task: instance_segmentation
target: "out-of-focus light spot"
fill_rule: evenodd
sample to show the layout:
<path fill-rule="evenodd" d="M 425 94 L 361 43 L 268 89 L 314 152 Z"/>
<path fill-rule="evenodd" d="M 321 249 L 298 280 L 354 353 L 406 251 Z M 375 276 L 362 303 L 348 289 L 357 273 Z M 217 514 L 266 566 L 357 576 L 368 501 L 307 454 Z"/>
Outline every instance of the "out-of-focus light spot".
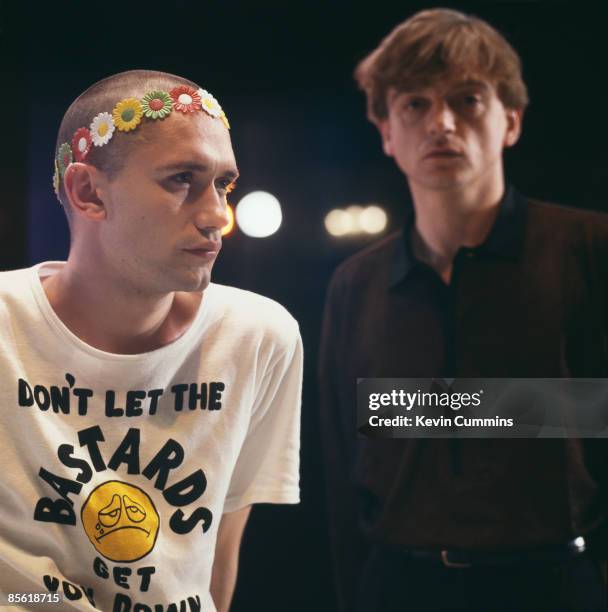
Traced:
<path fill-rule="evenodd" d="M 379 206 L 374 204 L 369 206 L 351 205 L 343 209 L 334 209 L 325 216 L 324 222 L 327 232 L 331 235 L 337 237 L 342 237 L 350 235 L 369 234 L 377 234 L 383 232 L 388 223 L 388 218 L 386 212 Z"/>
<path fill-rule="evenodd" d="M 324 222 L 326 230 L 332 235 L 337 237 L 345 235 L 351 232 L 353 228 L 353 219 L 346 211 L 339 209 L 334 209 L 326 215 Z"/>
<path fill-rule="evenodd" d="M 280 227 L 282 220 L 282 214 L 280 204 L 276 197 L 267 192 L 261 191 L 255 191 L 244 196 L 240 201 L 236 207 L 236 221 L 241 230 L 248 236 L 259 238 L 267 237 L 275 233 Z"/>
<path fill-rule="evenodd" d="M 234 228 L 235 221 L 234 217 L 234 213 L 231 205 L 227 203 L 227 210 L 226 208 L 227 215 L 229 219 L 228 224 L 222 228 L 221 233 L 222 236 L 225 236 L 232 232 Z"/>
<path fill-rule="evenodd" d="M 352 226 L 351 233 L 360 233 L 361 231 L 360 221 L 359 221 L 361 213 L 364 211 L 363 207 L 359 205 L 350 205 L 345 209 L 347 214 L 351 217 L 352 221 Z"/>
<path fill-rule="evenodd" d="M 378 206 L 374 205 L 371 205 L 362 210 L 359 216 L 359 223 L 361 230 L 367 233 L 372 234 L 380 233 L 386 228 L 387 222 L 387 216 L 384 210 Z"/>

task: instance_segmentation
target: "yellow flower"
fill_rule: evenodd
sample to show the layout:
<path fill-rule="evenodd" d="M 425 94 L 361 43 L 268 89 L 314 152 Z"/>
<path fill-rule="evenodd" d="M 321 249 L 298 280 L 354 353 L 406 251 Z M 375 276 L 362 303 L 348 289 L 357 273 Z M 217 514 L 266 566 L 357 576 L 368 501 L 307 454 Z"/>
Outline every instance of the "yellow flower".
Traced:
<path fill-rule="evenodd" d="M 224 111 L 221 111 L 220 118 L 223 123 L 228 130 L 230 130 L 230 125 Z"/>
<path fill-rule="evenodd" d="M 126 98 L 117 103 L 112 112 L 113 121 L 118 130 L 126 132 L 134 129 L 138 126 L 142 119 L 143 111 L 140 101 L 135 98 Z"/>

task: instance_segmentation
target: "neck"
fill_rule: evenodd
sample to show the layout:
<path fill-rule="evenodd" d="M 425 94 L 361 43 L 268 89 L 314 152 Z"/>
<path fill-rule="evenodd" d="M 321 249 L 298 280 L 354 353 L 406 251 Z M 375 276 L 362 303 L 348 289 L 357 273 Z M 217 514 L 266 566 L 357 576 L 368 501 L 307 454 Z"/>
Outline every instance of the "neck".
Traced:
<path fill-rule="evenodd" d="M 504 181 L 501 177 L 489 185 L 471 185 L 454 189 L 438 191 L 425 189 L 410 183 L 416 216 L 416 221 L 412 237 L 413 250 L 417 258 L 434 268 L 445 280 L 449 281 L 453 259 L 461 247 L 473 247 L 483 243 L 490 231 L 499 209 L 499 204 L 504 192 Z"/>
<path fill-rule="evenodd" d="M 145 294 L 104 274 L 104 270 L 97 267 L 93 281 L 88 271 L 94 268 L 81 265 L 75 263 L 76 258 L 71 257 L 60 272 L 43 280 L 43 288 L 55 313 L 72 332 L 87 344 L 104 351 L 121 354 L 135 354 L 153 350 L 172 342 L 184 332 L 196 314 L 202 295 L 198 293 L 173 292 L 166 294 Z"/>

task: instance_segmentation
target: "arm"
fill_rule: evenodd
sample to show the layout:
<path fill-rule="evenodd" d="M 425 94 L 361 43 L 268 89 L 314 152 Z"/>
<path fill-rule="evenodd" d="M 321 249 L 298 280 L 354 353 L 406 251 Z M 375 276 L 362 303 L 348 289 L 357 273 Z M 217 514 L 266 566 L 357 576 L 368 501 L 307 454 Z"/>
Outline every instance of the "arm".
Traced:
<path fill-rule="evenodd" d="M 223 514 L 219 525 L 211 581 L 210 591 L 218 612 L 228 612 L 234 592 L 237 575 L 240 546 L 244 529 L 250 513 L 251 505 L 235 511 Z"/>
<path fill-rule="evenodd" d="M 272 358 L 266 366 L 254 368 L 258 379 L 247 432 L 237 458 L 224 503 L 224 513 L 219 525 L 215 559 L 211 580 L 211 594 L 219 612 L 226 612 L 230 604 L 236 578 L 240 540 L 252 504 L 261 503 L 293 504 L 299 502 L 299 455 L 300 405 L 303 356 L 301 340 L 296 322 L 290 317 L 284 324 L 284 331 L 279 328 L 278 347 L 270 353 Z"/>
<path fill-rule="evenodd" d="M 338 607 L 341 612 L 348 612 L 355 609 L 357 588 L 360 574 L 368 552 L 368 546 L 358 528 L 357 519 L 357 497 L 351 478 L 355 454 L 355 434 L 354 403 L 345 398 L 344 382 L 341 376 L 341 367 L 346 351 L 342 341 L 341 326 L 347 318 L 342 307 L 343 301 L 335 275 L 327 294 L 322 331 L 318 374 L 321 412 L 320 416 L 321 436 L 324 464 L 330 543 Z M 354 379 L 350 382 L 354 388 L 356 383 Z"/>
<path fill-rule="evenodd" d="M 592 346 L 598 347 L 593 351 L 583 350 L 577 370 L 569 364 L 574 376 L 608 378 L 608 228 L 605 222 L 594 226 L 588 248 L 589 267 L 592 272 L 590 280 L 591 287 L 589 303 L 591 321 L 595 321 L 586 337 L 593 335 L 595 341 L 587 341 Z M 585 466 L 597 485 L 595 508 L 603 516 L 585 537 L 590 554 L 603 562 L 602 572 L 606 577 L 606 561 L 608 557 L 608 441 L 604 437 L 580 440 L 583 449 Z"/>

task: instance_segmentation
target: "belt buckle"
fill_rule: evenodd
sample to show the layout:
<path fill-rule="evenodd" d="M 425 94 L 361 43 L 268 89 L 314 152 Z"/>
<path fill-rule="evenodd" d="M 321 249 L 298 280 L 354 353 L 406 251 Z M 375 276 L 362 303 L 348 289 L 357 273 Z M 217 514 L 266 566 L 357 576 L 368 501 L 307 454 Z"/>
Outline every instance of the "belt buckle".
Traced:
<path fill-rule="evenodd" d="M 473 564 L 469 563 L 460 563 L 452 561 L 448 558 L 448 550 L 441 550 L 441 560 L 445 567 L 452 568 L 471 568 Z"/>

